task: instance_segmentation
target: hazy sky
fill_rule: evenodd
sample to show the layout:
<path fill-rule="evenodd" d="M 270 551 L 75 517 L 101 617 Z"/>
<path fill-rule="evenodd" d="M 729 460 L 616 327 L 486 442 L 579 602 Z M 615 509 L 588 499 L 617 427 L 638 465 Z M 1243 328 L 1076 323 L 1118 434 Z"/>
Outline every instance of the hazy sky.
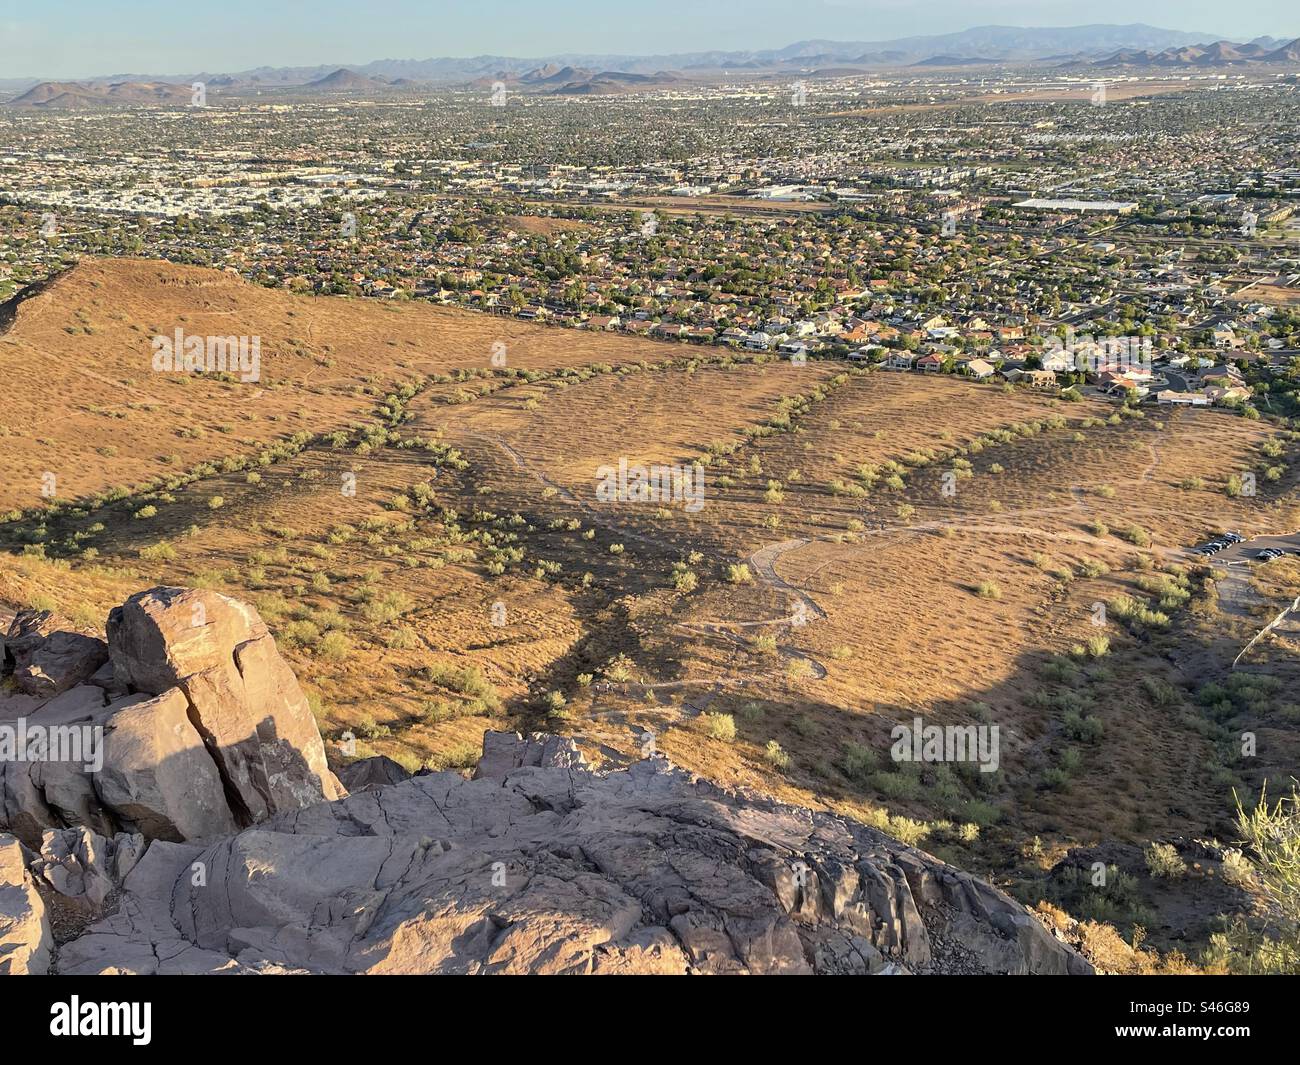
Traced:
<path fill-rule="evenodd" d="M 118 73 L 232 72 L 262 65 L 360 64 L 375 59 L 491 54 L 530 57 L 566 52 L 663 53 L 699 50 L 779 47 L 808 37 L 866 41 L 961 30 L 975 25 L 1059 26 L 1136 22 L 1242 40 L 1264 34 L 1288 38 L 1300 35 L 1300 7 L 1295 0 L 1150 0 L 730 0 L 269 0 L 0 0 L 0 78 L 34 77 L 67 78 Z"/>

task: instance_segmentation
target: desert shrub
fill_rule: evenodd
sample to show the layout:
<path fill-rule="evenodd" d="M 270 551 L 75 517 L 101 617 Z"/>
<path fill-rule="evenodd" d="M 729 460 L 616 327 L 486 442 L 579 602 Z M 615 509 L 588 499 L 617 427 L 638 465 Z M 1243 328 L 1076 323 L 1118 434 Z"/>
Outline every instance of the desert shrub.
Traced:
<path fill-rule="evenodd" d="M 1116 536 L 1136 546 L 1145 547 L 1151 544 L 1150 533 L 1142 527 L 1135 524 L 1116 528 L 1114 532 Z"/>
<path fill-rule="evenodd" d="M 363 605 L 361 613 L 365 619 L 375 624 L 390 624 L 413 606 L 411 598 L 400 592 L 393 591 L 380 594 Z"/>
<path fill-rule="evenodd" d="M 1069 781 L 1068 773 L 1058 767 L 1050 767 L 1043 772 L 1041 779 L 1042 786 L 1048 790 L 1059 790 L 1065 787 Z"/>
<path fill-rule="evenodd" d="M 1159 879 L 1176 879 L 1186 875 L 1187 867 L 1177 850 L 1172 844 L 1162 843 L 1151 843 L 1144 850 L 1144 857 L 1150 876 Z"/>
<path fill-rule="evenodd" d="M 169 543 L 165 541 L 161 541 L 155 544 L 141 548 L 138 553 L 141 560 L 148 562 L 168 562 L 173 561 L 178 557 L 176 549 Z"/>
<path fill-rule="evenodd" d="M 683 594 L 688 594 L 694 591 L 698 585 L 698 577 L 693 571 L 687 570 L 681 570 L 674 573 L 673 580 L 674 586 L 677 591 Z"/>
<path fill-rule="evenodd" d="M 753 578 L 748 566 L 742 563 L 728 565 L 725 574 L 726 579 L 729 583 L 736 584 L 747 584 L 752 582 Z"/>
<path fill-rule="evenodd" d="M 916 775 L 897 771 L 886 771 L 873 774 L 870 779 L 871 785 L 881 794 L 890 800 L 910 800 L 916 798 L 920 790 L 920 783 Z"/>
<path fill-rule="evenodd" d="M 1221 869 L 1221 874 L 1224 880 L 1237 886 L 1248 886 L 1254 879 L 1254 868 L 1251 862 L 1239 849 L 1228 849 L 1224 853 Z"/>
<path fill-rule="evenodd" d="M 844 747 L 841 757 L 840 764 L 845 774 L 852 780 L 860 784 L 868 783 L 871 775 L 877 771 L 879 764 L 879 756 L 874 750 L 867 746 L 853 742 L 847 742 Z"/>
<path fill-rule="evenodd" d="M 400 650 L 411 650 L 420 646 L 420 640 L 415 630 L 409 626 L 398 626 L 390 631 L 385 638 L 385 644 L 390 648 Z"/>
<path fill-rule="evenodd" d="M 714 712 L 707 712 L 701 715 L 701 724 L 704 731 L 710 738 L 724 742 L 732 742 L 736 736 L 736 725 L 732 715 Z"/>
<path fill-rule="evenodd" d="M 606 665 L 603 672 L 608 679 L 617 683 L 624 683 L 631 679 L 633 663 L 626 655 L 619 654 Z"/>
<path fill-rule="evenodd" d="M 1265 926 L 1259 929 L 1238 918 L 1231 923 L 1226 932 L 1211 937 L 1210 960 L 1217 960 L 1232 971 L 1249 974 L 1294 974 L 1300 972 L 1300 793 L 1293 782 L 1291 793 L 1271 805 L 1263 793 L 1253 809 L 1247 810 L 1238 798 L 1237 813 L 1238 830 L 1245 844 L 1250 870 L 1269 902 Z"/>
<path fill-rule="evenodd" d="M 1094 715 L 1082 713 L 1073 709 L 1067 711 L 1062 720 L 1062 726 L 1065 733 L 1069 738 L 1082 742 L 1091 743 L 1099 742 L 1104 732 L 1104 726 L 1100 719 Z"/>
<path fill-rule="evenodd" d="M 326 661 L 337 662 L 345 661 L 351 651 L 351 643 L 342 632 L 333 631 L 322 636 L 316 646 L 317 655 Z"/>
<path fill-rule="evenodd" d="M 481 751 L 478 745 L 470 743 L 460 743 L 443 752 L 438 752 L 431 756 L 428 763 L 429 768 L 435 771 L 443 771 L 472 768 L 477 765 Z"/>
<path fill-rule="evenodd" d="M 1162 678 L 1148 674 L 1142 677 L 1140 683 L 1143 690 L 1155 705 L 1162 707 L 1174 706 L 1179 700 L 1179 691 L 1171 684 Z"/>
<path fill-rule="evenodd" d="M 974 590 L 976 595 L 981 598 L 990 599 L 1000 599 L 1002 594 L 999 586 L 994 581 L 986 580 L 976 584 Z"/>
<path fill-rule="evenodd" d="M 776 740 L 769 740 L 764 751 L 764 758 L 772 766 L 783 771 L 789 768 L 791 759 Z"/>

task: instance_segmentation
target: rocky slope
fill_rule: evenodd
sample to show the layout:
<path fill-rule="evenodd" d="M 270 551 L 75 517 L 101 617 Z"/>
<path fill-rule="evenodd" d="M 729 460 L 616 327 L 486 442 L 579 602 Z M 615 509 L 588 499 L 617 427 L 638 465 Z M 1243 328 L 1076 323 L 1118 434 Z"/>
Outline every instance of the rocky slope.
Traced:
<path fill-rule="evenodd" d="M 47 612 L 22 611 L 12 620 L 0 659 L 16 693 L 0 694 L 0 721 L 21 729 L 20 740 L 39 729 L 50 752 L 31 759 L 0 747 L 0 827 L 36 848 L 45 828 L 83 825 L 107 837 L 123 831 L 163 840 L 206 838 L 235 831 L 280 812 L 339 797 L 345 792 L 327 766 L 322 741 L 302 690 L 255 609 L 213 592 L 158 587 L 132 597 L 108 616 L 107 642 L 73 631 Z M 77 745 L 76 758 L 54 757 L 54 729 L 62 729 L 69 752 Z"/>
<path fill-rule="evenodd" d="M 6 763 L 0 838 L 0 972 L 118 973 L 301 972 L 332 973 L 1088 973 L 1091 967 L 1015 902 L 985 883 L 859 823 L 717 787 L 655 758 L 609 774 L 588 767 L 571 740 L 489 732 L 473 780 L 452 772 L 407 775 L 387 759 L 354 763 L 342 772 L 356 791 L 348 797 L 324 764 L 320 740 L 294 681 L 252 608 L 210 593 L 156 588 L 130 600 L 110 618 L 107 649 L 54 654 L 52 620 L 19 613 L 10 630 L 18 638 L 7 664 L 21 687 L 66 686 L 54 697 L 11 696 L 0 702 L 0 721 L 19 707 L 35 722 L 81 714 L 106 726 L 105 765 L 80 792 L 46 764 Z M 186 786 L 173 787 L 164 767 L 175 757 L 184 767 Z M 89 681 L 67 687 L 99 660 Z"/>

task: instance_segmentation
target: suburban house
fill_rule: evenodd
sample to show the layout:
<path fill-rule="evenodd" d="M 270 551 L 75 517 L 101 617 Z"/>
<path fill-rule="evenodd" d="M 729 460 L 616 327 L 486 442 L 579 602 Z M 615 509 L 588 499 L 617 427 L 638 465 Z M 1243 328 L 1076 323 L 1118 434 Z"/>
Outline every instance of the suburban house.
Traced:
<path fill-rule="evenodd" d="M 1016 384 L 1025 384 L 1034 388 L 1054 388 L 1058 386 L 1056 374 L 1049 370 L 1034 370 L 1014 369 L 1006 372 L 1007 379 Z"/>
<path fill-rule="evenodd" d="M 1178 392 L 1166 389 L 1161 391 L 1157 395 L 1157 401 L 1160 405 L 1173 406 L 1209 406 L 1211 402 L 1210 397 L 1204 393 L 1198 392 Z"/>
<path fill-rule="evenodd" d="M 1077 367 L 1076 356 L 1073 352 L 1058 349 L 1045 352 L 1041 357 L 1042 369 L 1055 373 L 1066 372 L 1073 372 Z"/>
<path fill-rule="evenodd" d="M 1236 348 L 1244 345 L 1244 340 L 1236 336 L 1234 330 L 1228 327 L 1219 327 L 1213 330 L 1212 337 L 1213 346 L 1217 349 Z"/>
<path fill-rule="evenodd" d="M 904 350 L 899 350 L 890 354 L 885 363 L 886 367 L 890 369 L 907 370 L 912 369 L 917 357 L 915 354 Z"/>
<path fill-rule="evenodd" d="M 1201 382 L 1206 385 L 1214 385 L 1223 387 L 1240 386 L 1244 383 L 1240 371 L 1234 366 L 1215 366 L 1201 372 L 1200 377 Z"/>
<path fill-rule="evenodd" d="M 964 369 L 967 374 L 977 380 L 983 380 L 993 376 L 997 371 L 993 364 L 983 359 L 976 358 L 965 362 Z"/>
<path fill-rule="evenodd" d="M 1237 400 L 1246 400 L 1250 395 L 1250 391 L 1242 385 L 1223 387 L 1214 386 L 1205 388 L 1205 394 L 1214 403 L 1227 403 Z"/>

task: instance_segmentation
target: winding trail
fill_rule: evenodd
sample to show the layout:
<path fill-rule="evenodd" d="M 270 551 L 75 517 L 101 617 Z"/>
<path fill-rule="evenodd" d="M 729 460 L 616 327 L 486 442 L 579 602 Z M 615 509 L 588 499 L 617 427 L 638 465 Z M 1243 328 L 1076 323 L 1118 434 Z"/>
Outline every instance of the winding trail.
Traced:
<path fill-rule="evenodd" d="M 677 623 L 676 628 L 701 636 L 722 638 L 748 649 L 748 642 L 734 630 L 771 626 L 800 628 L 812 621 L 824 620 L 828 615 L 809 594 L 786 581 L 777 574 L 775 565 L 780 558 L 811 543 L 810 538 L 794 538 L 765 545 L 748 556 L 746 563 L 757 584 L 790 597 L 796 605 L 789 615 L 754 621 L 709 620 Z M 624 537 L 676 552 L 681 551 L 680 545 L 629 528 L 623 523 L 609 517 L 606 512 L 579 499 L 566 488 L 532 468 L 516 448 L 498 436 L 483 433 L 445 429 L 451 436 L 485 442 L 500 449 L 518 470 L 543 486 L 554 490 L 559 498 L 582 511 L 595 524 Z M 698 714 L 703 712 L 724 688 L 737 687 L 770 679 L 766 674 L 741 674 L 717 679 L 686 679 L 645 684 L 604 682 L 598 689 L 643 694 L 649 691 L 671 691 L 704 686 L 710 690 L 696 702 L 682 705 Z M 822 680 L 829 674 L 824 664 L 811 655 L 788 646 L 778 645 L 777 653 L 788 662 L 804 662 L 811 679 Z"/>

